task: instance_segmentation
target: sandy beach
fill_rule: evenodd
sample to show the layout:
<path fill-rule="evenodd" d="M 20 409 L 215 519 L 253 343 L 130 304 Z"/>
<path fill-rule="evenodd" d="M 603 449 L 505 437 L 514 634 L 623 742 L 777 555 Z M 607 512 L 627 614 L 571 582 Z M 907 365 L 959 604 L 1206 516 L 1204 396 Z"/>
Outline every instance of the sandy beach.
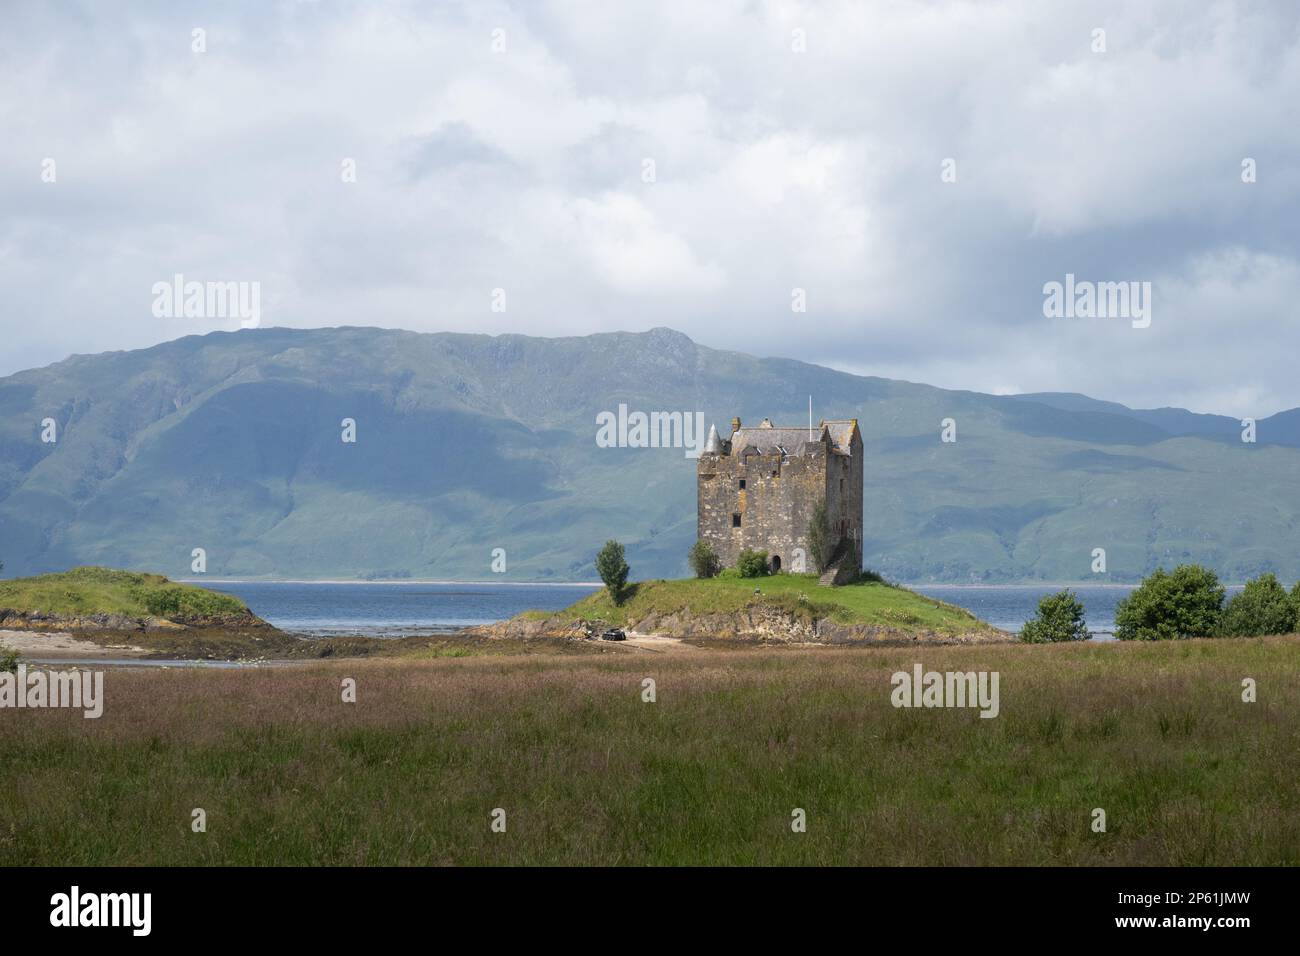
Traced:
<path fill-rule="evenodd" d="M 50 632 L 7 630 L 0 629 L 0 648 L 16 651 L 25 657 L 34 657 L 46 659 L 81 658 L 85 657 L 104 658 L 136 658 L 146 653 L 145 649 L 129 645 L 101 645 L 79 639 L 66 632 Z"/>

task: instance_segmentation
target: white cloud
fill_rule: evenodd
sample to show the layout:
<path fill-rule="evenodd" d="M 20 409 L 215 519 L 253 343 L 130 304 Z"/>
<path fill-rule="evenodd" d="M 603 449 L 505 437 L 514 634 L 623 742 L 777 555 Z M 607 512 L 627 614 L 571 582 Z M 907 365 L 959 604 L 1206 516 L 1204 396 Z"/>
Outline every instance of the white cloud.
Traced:
<path fill-rule="evenodd" d="M 578 199 L 568 204 L 567 210 L 572 228 L 571 240 L 594 267 L 596 275 L 617 291 L 632 294 L 667 292 L 710 292 L 722 287 L 725 277 L 718 266 L 698 262 L 685 239 L 659 228 L 653 215 L 641 201 L 626 194 L 607 194 L 594 200 Z"/>
<path fill-rule="evenodd" d="M 1078 391 L 1139 405 L 1174 404 L 1257 417 L 1300 403 L 1300 384 L 1285 357 L 1296 352 L 1300 127 L 1300 13 L 1287 3 L 1223 2 L 1193 8 L 1170 0 L 1055 5 L 1019 0 L 890 4 L 679 3 L 648 5 L 498 3 L 464 8 L 414 4 L 224 4 L 207 11 L 208 53 L 190 52 L 191 14 L 162 7 L 115 10 L 19 3 L 1 31 L 0 286 L 5 293 L 0 374 L 81 352 L 140 346 L 201 329 L 151 317 L 148 288 L 168 275 L 263 281 L 265 324 L 369 323 L 426 330 L 578 334 L 620 328 L 678 327 L 704 344 L 748 349 L 951 387 Z M 1156 318 L 1149 331 L 1052 322 L 1041 317 L 1041 285 L 1068 272 L 1098 280 L 1154 282 Z M 788 299 L 793 286 L 806 288 L 811 312 L 793 328 Z M 58 184 L 39 182 L 40 160 L 58 159 Z M 1258 160 L 1259 182 L 1240 182 L 1242 157 Z M 494 287 L 509 289 L 508 312 L 488 308 Z M 358 182 L 340 182 L 342 158 L 357 160 Z M 956 159 L 958 182 L 940 181 L 940 162 Z M 1106 53 L 1089 49 L 1094 27 L 1106 29 Z M 491 51 L 493 28 L 506 29 L 507 52 Z M 805 30 L 808 52 L 791 51 L 792 29 Z M 657 182 L 641 182 L 643 159 L 655 160 Z"/>

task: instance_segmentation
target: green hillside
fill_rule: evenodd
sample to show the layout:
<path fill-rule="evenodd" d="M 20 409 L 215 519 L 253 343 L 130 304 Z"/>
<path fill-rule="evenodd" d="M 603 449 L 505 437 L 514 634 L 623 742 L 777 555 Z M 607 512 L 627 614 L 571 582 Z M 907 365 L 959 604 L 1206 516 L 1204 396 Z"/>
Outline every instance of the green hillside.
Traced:
<path fill-rule="evenodd" d="M 1258 422 L 1259 443 L 1242 444 L 1226 419 L 1171 410 L 1140 412 L 1078 396 L 998 397 L 841 373 L 808 364 L 708 349 L 669 329 L 554 339 L 343 328 L 310 330 L 262 329 L 188 337 L 144 350 L 84 356 L 0 379 L 0 557 L 14 575 L 88 564 L 153 568 L 189 578 L 192 551 L 203 547 L 210 577 L 409 577 L 460 580 L 593 580 L 593 550 L 611 536 L 625 542 L 635 578 L 683 576 L 695 526 L 694 463 L 678 448 L 598 448 L 595 416 L 616 410 L 699 411 L 724 430 L 732 417 L 801 423 L 811 394 L 818 416 L 859 419 L 865 442 L 865 562 L 891 579 L 905 582 L 1133 581 L 1159 566 L 1198 560 L 1234 582 L 1270 569 L 1286 579 L 1300 578 L 1300 446 L 1296 411 Z M 1091 574 L 1093 549 L 1106 549 L 1108 574 Z M 940 422 L 956 420 L 957 442 L 940 442 Z M 345 417 L 357 422 L 356 443 L 340 440 Z M 507 573 L 492 573 L 493 550 L 506 551 Z M 42 442 L 44 419 L 57 422 L 57 442 Z"/>
<path fill-rule="evenodd" d="M 232 596 L 189 585 L 172 582 L 163 576 L 95 567 L 77 567 L 66 572 L 0 581 L 0 609 L 81 617 L 104 614 L 122 615 L 135 618 L 156 617 L 171 619 L 201 618 L 248 612 L 245 603 Z"/>

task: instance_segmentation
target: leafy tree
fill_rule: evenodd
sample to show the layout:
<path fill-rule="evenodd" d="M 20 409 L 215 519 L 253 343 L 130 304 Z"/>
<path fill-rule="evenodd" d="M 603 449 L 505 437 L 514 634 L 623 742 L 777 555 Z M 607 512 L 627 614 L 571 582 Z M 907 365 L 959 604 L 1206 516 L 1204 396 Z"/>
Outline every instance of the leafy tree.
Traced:
<path fill-rule="evenodd" d="M 1139 587 L 1116 605 L 1116 637 L 1121 640 L 1153 640 L 1211 636 L 1217 633 L 1224 595 L 1224 589 L 1213 571 L 1194 564 L 1179 565 L 1171 574 L 1159 569 L 1145 579 Z"/>
<path fill-rule="evenodd" d="M 808 547 L 815 569 L 820 575 L 833 560 L 836 543 L 833 538 L 825 501 L 821 500 L 816 505 L 810 520 L 808 535 Z"/>
<path fill-rule="evenodd" d="M 625 558 L 624 546 L 612 539 L 606 542 L 596 557 L 595 562 L 596 568 L 612 599 L 616 604 L 620 604 L 630 570 Z"/>
<path fill-rule="evenodd" d="M 688 559 L 696 578 L 711 578 L 716 576 L 721 569 L 721 562 L 711 545 L 708 541 L 701 539 L 696 542 L 689 552 Z"/>
<path fill-rule="evenodd" d="M 1272 573 L 1267 573 L 1247 582 L 1243 591 L 1232 598 L 1225 607 L 1221 618 L 1219 632 L 1223 636 L 1233 637 L 1291 633 L 1296 630 L 1296 608 L 1291 597 Z"/>
<path fill-rule="evenodd" d="M 767 575 L 769 571 L 768 555 L 766 551 L 748 550 L 742 550 L 739 556 L 737 566 L 740 576 L 744 578 L 753 578 Z"/>
<path fill-rule="evenodd" d="M 1045 596 L 1039 602 L 1037 616 L 1024 624 L 1020 640 L 1031 643 L 1043 643 L 1087 640 L 1090 636 L 1085 621 L 1085 609 L 1073 591 L 1064 590 L 1054 594 Z"/>

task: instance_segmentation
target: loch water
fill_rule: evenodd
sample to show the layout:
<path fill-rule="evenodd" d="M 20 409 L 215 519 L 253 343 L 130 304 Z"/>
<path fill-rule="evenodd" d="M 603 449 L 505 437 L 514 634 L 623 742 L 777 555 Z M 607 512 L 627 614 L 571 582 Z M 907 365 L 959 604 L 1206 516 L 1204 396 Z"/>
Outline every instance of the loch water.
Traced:
<path fill-rule="evenodd" d="M 529 609 L 558 611 L 591 593 L 596 585 L 568 585 L 491 583 L 471 584 L 398 582 L 386 583 L 205 582 L 208 586 L 240 597 L 261 617 L 284 630 L 314 636 L 360 635 L 397 637 L 407 635 L 449 633 L 467 626 L 490 624 Z M 913 590 L 962 607 L 998 627 L 1015 633 L 1035 613 L 1039 599 L 1060 589 L 1058 585 L 958 586 L 960 585 L 911 585 Z M 1115 607 L 1133 588 L 1128 586 L 1080 586 L 1072 588 L 1085 606 L 1088 627 L 1097 640 L 1113 637 Z"/>

